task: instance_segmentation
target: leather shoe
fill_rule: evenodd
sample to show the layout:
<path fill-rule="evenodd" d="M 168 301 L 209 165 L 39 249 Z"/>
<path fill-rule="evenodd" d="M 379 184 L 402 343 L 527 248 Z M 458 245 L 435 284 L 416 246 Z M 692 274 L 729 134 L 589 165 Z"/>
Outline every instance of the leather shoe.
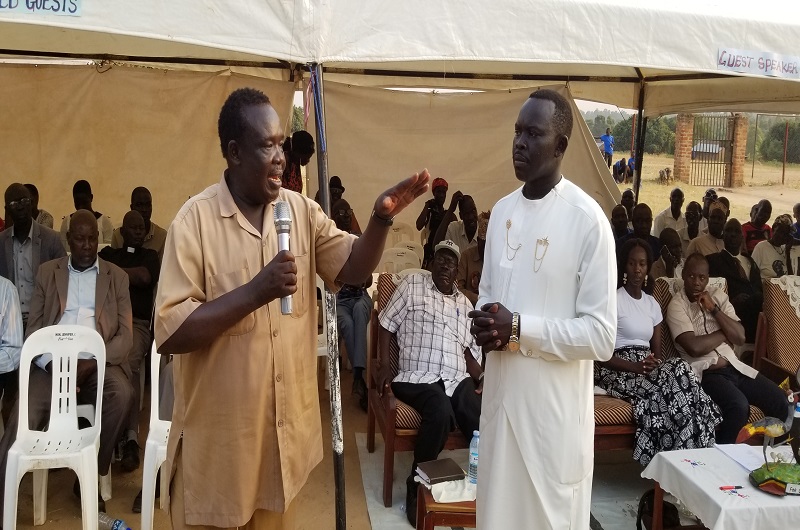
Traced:
<path fill-rule="evenodd" d="M 139 449 L 138 443 L 134 440 L 129 440 L 124 444 L 123 451 L 123 456 L 121 460 L 121 467 L 126 472 L 131 472 L 139 468 L 140 464 Z"/>
<path fill-rule="evenodd" d="M 352 393 L 358 397 L 359 401 L 359 405 L 363 411 L 367 411 L 368 402 L 367 393 L 367 389 L 365 381 L 361 378 L 354 378 L 352 388 Z"/>
<path fill-rule="evenodd" d="M 407 487 L 406 504 L 405 506 L 407 518 L 412 527 L 416 528 L 417 512 L 417 502 L 418 484 L 414 481 L 414 477 L 412 476 L 407 479 Z"/>
<path fill-rule="evenodd" d="M 81 498 L 80 481 L 76 478 L 73 488 L 73 492 L 76 497 Z M 105 512 L 106 509 L 105 502 L 102 498 L 98 492 L 98 512 Z"/>
<path fill-rule="evenodd" d="M 132 509 L 131 509 L 133 513 L 141 513 L 142 507 L 142 495 L 143 491 L 140 489 L 133 502 Z"/>

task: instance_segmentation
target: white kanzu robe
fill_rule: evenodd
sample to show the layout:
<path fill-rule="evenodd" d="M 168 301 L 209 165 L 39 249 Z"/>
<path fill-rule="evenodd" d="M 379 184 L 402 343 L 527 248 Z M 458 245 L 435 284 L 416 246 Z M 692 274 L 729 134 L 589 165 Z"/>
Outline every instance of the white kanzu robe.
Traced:
<path fill-rule="evenodd" d="M 521 313 L 520 351 L 488 352 L 483 395 L 477 502 L 477 527 L 483 530 L 516 529 L 588 529 L 593 465 L 593 360 L 607 361 L 612 355 L 616 329 L 616 270 L 614 242 L 609 224 L 599 205 L 577 186 L 563 178 L 542 200 L 525 200 L 521 188 L 500 200 L 492 210 L 488 231 L 478 307 L 497 300 L 511 311 Z"/>

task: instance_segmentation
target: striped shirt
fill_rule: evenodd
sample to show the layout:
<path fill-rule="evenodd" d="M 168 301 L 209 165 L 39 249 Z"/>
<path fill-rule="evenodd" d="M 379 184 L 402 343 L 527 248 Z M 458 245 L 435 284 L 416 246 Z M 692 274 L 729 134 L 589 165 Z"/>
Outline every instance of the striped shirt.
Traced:
<path fill-rule="evenodd" d="M 8 373 L 18 368 L 20 360 L 21 349 L 23 342 L 23 330 L 18 293 L 16 287 L 6 278 L 0 277 L 0 373 Z"/>
<path fill-rule="evenodd" d="M 430 275 L 420 273 L 406 276 L 397 287 L 385 309 L 380 314 L 380 325 L 392 333 L 396 333 L 399 350 L 399 371 L 393 382 L 429 384 L 442 379 L 447 396 L 452 396 L 456 387 L 467 375 L 464 351 L 470 349 L 474 358 L 480 363 L 482 359 L 481 351 L 469 331 L 470 319 L 466 316 L 473 306 L 454 285 L 454 294 L 448 295 L 442 293 L 436 288 Z"/>

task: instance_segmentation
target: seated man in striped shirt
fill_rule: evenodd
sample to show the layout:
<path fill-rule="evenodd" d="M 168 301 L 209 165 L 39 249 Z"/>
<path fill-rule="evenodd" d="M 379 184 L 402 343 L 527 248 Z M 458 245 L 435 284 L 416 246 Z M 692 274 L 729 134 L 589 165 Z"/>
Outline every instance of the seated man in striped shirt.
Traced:
<path fill-rule="evenodd" d="M 381 393 L 391 381 L 392 390 L 396 397 L 419 412 L 422 418 L 416 443 L 411 473 L 407 480 L 406 514 L 412 526 L 416 524 L 416 486 L 414 479 L 417 463 L 437 459 L 453 427 L 457 425 L 468 440 L 479 427 L 482 383 L 482 354 L 469 331 L 470 319 L 466 316 L 473 306 L 455 285 L 460 253 L 458 246 L 450 239 L 435 245 L 431 274 L 411 274 L 401 281 L 385 309 L 380 313 L 379 350 L 381 352 L 379 386 Z M 399 367 L 397 376 L 392 380 L 390 364 L 387 355 L 392 335 L 396 336 L 399 349 Z"/>

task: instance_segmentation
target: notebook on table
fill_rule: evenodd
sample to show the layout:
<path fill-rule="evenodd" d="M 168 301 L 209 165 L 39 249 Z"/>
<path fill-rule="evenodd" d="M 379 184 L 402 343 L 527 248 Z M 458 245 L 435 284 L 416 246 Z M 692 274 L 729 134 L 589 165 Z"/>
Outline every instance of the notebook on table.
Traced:
<path fill-rule="evenodd" d="M 461 480 L 465 478 L 465 472 L 453 459 L 449 458 L 442 459 L 418 463 L 416 470 L 418 475 L 429 484 L 432 485 L 443 482 L 457 480 Z"/>

